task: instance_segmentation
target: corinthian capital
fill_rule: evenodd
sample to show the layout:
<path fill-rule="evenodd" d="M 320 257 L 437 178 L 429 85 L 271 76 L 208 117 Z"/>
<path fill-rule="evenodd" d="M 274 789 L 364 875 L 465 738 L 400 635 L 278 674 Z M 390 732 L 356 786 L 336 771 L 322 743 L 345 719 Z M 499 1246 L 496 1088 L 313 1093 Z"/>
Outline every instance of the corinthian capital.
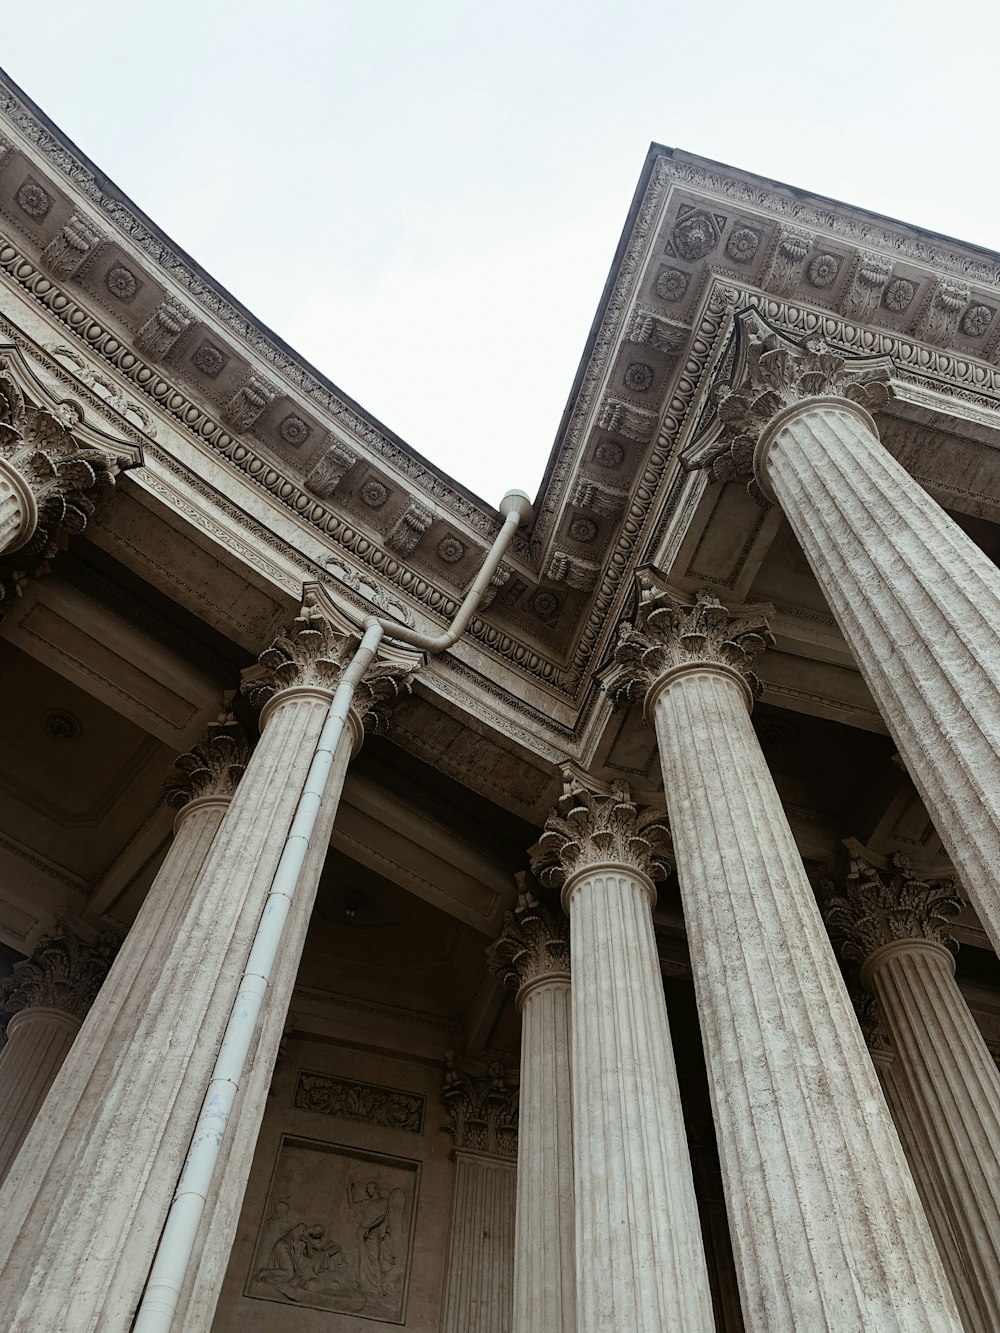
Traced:
<path fill-rule="evenodd" d="M 892 394 L 888 382 L 891 363 L 883 358 L 856 358 L 835 350 L 815 337 L 796 342 L 770 325 L 755 310 L 744 310 L 736 316 L 730 343 L 720 361 L 719 377 L 710 392 L 711 408 L 694 441 L 683 452 L 684 465 L 691 469 L 707 468 L 715 480 L 746 480 L 757 498 L 761 497 L 753 479 L 755 450 L 766 428 L 785 410 L 816 397 L 836 397 L 856 403 L 871 414 L 885 406 Z"/>
<path fill-rule="evenodd" d="M 175 760 L 174 769 L 163 782 L 163 789 L 167 804 L 179 810 L 194 799 L 208 796 L 232 797 L 249 759 L 250 746 L 243 729 L 231 714 L 225 714 L 219 721 L 208 726 L 203 740 Z"/>
<path fill-rule="evenodd" d="M 0 476 L 19 493 L 23 503 L 16 521 L 4 526 L 4 545 L 8 551 L 17 550 L 22 563 L 27 557 L 37 565 L 57 554 L 63 534 L 82 533 L 94 511 L 99 491 L 112 485 L 119 472 L 132 464 L 132 460 L 82 445 L 72 432 L 82 419 L 74 405 L 63 403 L 49 408 L 32 405 L 24 399 L 4 358 L 0 357 Z"/>
<path fill-rule="evenodd" d="M 92 945 L 84 943 L 67 927 L 63 926 L 55 933 L 41 941 L 32 955 L 14 965 L 12 975 L 0 988 L 0 1008 L 8 1018 L 21 1010 L 33 1007 L 46 1007 L 60 1009 L 80 1019 L 86 1015 L 106 976 L 119 945 L 118 937 L 110 933 L 103 935 Z"/>
<path fill-rule="evenodd" d="M 643 699 L 649 689 L 674 667 L 717 664 L 732 669 L 742 677 L 755 698 L 762 688 L 753 668 L 757 655 L 774 642 L 766 619 L 772 608 L 768 605 L 726 607 L 711 591 L 702 591 L 693 598 L 680 595 L 646 577 L 640 585 L 640 602 L 635 624 L 621 625 L 608 687 L 617 705 Z"/>
<path fill-rule="evenodd" d="M 548 976 L 568 975 L 570 967 L 569 924 L 565 914 L 550 909 L 541 903 L 523 886 L 515 908 L 505 914 L 502 932 L 490 951 L 490 967 L 505 986 L 514 989 Z"/>
<path fill-rule="evenodd" d="M 278 636 L 258 659 L 263 672 L 247 678 L 242 688 L 254 706 L 261 707 L 283 691 L 294 688 L 312 688 L 334 691 L 360 645 L 360 636 L 335 626 L 320 606 L 308 598 L 290 630 Z M 387 730 L 390 709 L 400 695 L 409 691 L 412 676 L 405 668 L 376 661 L 368 669 L 355 690 L 352 707 L 368 731 L 380 734 Z"/>
<path fill-rule="evenodd" d="M 492 1062 L 482 1074 L 471 1073 L 450 1052 L 447 1057 L 442 1091 L 449 1117 L 447 1128 L 452 1135 L 455 1148 L 487 1153 L 508 1158 L 515 1158 L 517 1153 L 519 1094 L 517 1085 L 508 1083 L 502 1062 Z"/>
<path fill-rule="evenodd" d="M 558 888 L 591 866 L 612 864 L 625 866 L 652 880 L 665 877 L 671 857 L 671 844 L 665 809 L 643 808 L 634 803 L 626 786 L 616 787 L 609 797 L 598 796 L 578 784 L 564 792 L 555 811 L 548 818 L 532 859 L 532 870 L 543 885 Z"/>
<path fill-rule="evenodd" d="M 851 850 L 850 869 L 841 886 L 828 897 L 824 910 L 825 920 L 845 959 L 861 965 L 878 949 L 894 941 L 911 939 L 926 940 L 955 951 L 958 945 L 949 931 L 951 919 L 964 906 L 952 879 L 929 881 L 918 876 L 905 854 L 895 853 L 884 867 L 875 865 L 858 843 Z"/>

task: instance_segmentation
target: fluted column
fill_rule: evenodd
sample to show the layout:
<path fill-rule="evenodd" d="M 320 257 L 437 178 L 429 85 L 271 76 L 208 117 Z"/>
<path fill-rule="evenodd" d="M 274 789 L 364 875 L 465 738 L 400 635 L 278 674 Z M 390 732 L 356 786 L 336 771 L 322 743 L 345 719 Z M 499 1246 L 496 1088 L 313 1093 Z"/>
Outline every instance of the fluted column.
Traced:
<path fill-rule="evenodd" d="M 481 1075 L 472 1074 L 450 1057 L 443 1088 L 452 1138 L 455 1169 L 441 1333 L 512 1333 L 516 1170 L 518 1147 L 518 1089 L 507 1083 L 503 1065 L 496 1061 Z"/>
<path fill-rule="evenodd" d="M 263 733 L 200 867 L 187 881 L 173 882 L 174 900 L 156 931 L 156 949 L 134 965 L 135 998 L 125 1004 L 131 1022 L 115 1032 L 87 1108 L 56 1153 L 44 1179 L 15 1167 L 0 1198 L 0 1285 L 5 1290 L 10 1333 L 47 1328 L 98 1326 L 111 1333 L 129 1328 L 186 1153 L 244 965 L 335 686 L 357 642 L 335 630 L 315 608 L 307 604 L 290 635 L 282 636 L 262 656 L 263 676 L 252 687 L 272 696 L 262 718 Z M 352 745 L 360 742 L 362 718 L 396 692 L 399 670 L 375 665 L 356 693 L 352 727 L 345 731 L 329 790 L 335 808 Z"/>
<path fill-rule="evenodd" d="M 875 997 L 905 1083 L 908 1107 L 916 1128 L 915 1140 L 930 1159 L 930 1173 L 940 1182 L 940 1201 L 962 1257 L 962 1267 L 975 1292 L 975 1307 L 964 1312 L 969 1333 L 990 1333 L 1000 1327 L 1000 1074 L 955 980 L 953 949 L 957 947 L 948 929 L 949 919 L 963 906 L 950 880 L 931 884 L 917 877 L 905 856 L 896 855 L 888 866 L 856 849 L 852 856 L 851 872 L 826 908 L 827 921 L 841 941 L 844 955 L 859 965 L 862 983 Z"/>
<path fill-rule="evenodd" d="M 574 1216 L 572 1101 L 570 1071 L 570 985 L 568 920 L 537 901 L 530 892 L 522 891 L 514 911 L 506 913 L 504 928 L 492 952 L 492 969 L 507 985 L 516 988 L 516 1003 L 522 1019 L 512 1333 L 575 1333 Z"/>
<path fill-rule="evenodd" d="M 542 882 L 559 888 L 571 922 L 572 1000 L 572 1067 L 577 1323 L 580 1333 L 657 1333 L 662 1329 L 709 1330 L 714 1329 L 708 1276 L 651 915 L 655 898 L 654 877 L 661 875 L 669 843 L 660 810 L 640 811 L 623 788 L 604 798 L 578 787 L 568 790 L 547 822 L 532 866 Z"/>
<path fill-rule="evenodd" d="M 966 890 L 997 950 L 1000 944 L 1000 570 L 882 446 L 871 414 L 887 402 L 888 365 L 843 356 L 818 343 L 793 344 L 749 311 L 738 319 L 736 367 L 731 385 L 718 387 L 720 429 L 690 453 L 689 466 L 708 466 L 720 477 L 750 477 L 754 488 L 779 504 L 797 537 Z"/>
<path fill-rule="evenodd" d="M 82 942 L 69 927 L 63 927 L 43 940 L 28 959 L 15 964 L 11 979 L 0 990 L 0 1010 L 8 1012 L 7 1039 L 0 1052 L 0 1181 L 4 1178 L 76 1037 L 82 1022 L 106 977 L 119 940 L 113 934 L 104 935 L 93 945 Z"/>
<path fill-rule="evenodd" d="M 952 1298 L 799 854 L 748 715 L 757 681 L 751 669 L 755 655 L 770 639 L 765 618 L 752 607 L 729 611 L 707 594 L 692 604 L 647 581 L 636 628 L 625 626 L 617 649 L 619 696 L 644 699 L 648 717 L 655 721 L 706 1056 L 735 1255 L 748 1330 L 784 1331 L 957 1330 L 960 1326 Z"/>

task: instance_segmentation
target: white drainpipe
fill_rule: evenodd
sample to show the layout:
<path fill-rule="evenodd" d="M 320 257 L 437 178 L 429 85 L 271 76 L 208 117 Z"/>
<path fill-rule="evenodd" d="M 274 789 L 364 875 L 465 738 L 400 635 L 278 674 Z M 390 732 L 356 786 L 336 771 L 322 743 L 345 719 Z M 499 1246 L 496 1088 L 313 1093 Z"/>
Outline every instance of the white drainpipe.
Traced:
<path fill-rule="evenodd" d="M 362 642 L 338 684 L 324 723 L 267 898 L 192 1139 L 133 1326 L 133 1333 L 170 1333 L 232 1108 L 244 1073 L 251 1043 L 333 764 L 357 686 L 371 664 L 385 635 L 437 655 L 453 645 L 461 636 L 478 607 L 518 527 L 529 520 L 532 511 L 528 496 L 519 491 L 510 491 L 498 506 L 504 523 L 449 630 L 434 637 L 373 616 L 365 618 Z"/>

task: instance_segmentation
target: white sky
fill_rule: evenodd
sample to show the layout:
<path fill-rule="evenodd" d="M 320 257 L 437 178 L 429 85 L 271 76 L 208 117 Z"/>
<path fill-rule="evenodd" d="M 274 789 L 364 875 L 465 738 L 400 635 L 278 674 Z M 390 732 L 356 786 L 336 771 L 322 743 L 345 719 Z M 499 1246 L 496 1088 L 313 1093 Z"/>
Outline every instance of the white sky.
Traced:
<path fill-rule="evenodd" d="M 169 2 L 51 0 L 4 7 L 1 64 L 82 149 L 174 239 L 253 311 L 382 422 L 491 502 L 513 485 L 535 492 L 651 139 L 1000 250 L 1000 189 L 994 152 L 1000 9 L 985 0 L 840 0 L 840 4 L 780 3 L 506 0 L 495 5 L 456 0 L 175 0 Z"/>

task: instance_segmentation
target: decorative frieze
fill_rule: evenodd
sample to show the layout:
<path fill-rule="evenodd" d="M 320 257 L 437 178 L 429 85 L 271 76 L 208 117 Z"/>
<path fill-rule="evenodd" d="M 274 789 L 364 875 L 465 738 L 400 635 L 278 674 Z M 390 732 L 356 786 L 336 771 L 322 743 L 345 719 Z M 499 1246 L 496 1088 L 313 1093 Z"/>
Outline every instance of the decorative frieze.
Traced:
<path fill-rule="evenodd" d="M 449 1055 L 444 1076 L 443 1095 L 448 1111 L 449 1121 L 447 1126 L 456 1150 L 470 1150 L 510 1159 L 516 1158 L 518 1131 L 518 1087 L 507 1082 L 505 1068 L 501 1062 L 491 1062 L 484 1075 L 473 1074 L 453 1057 Z"/>
<path fill-rule="evenodd" d="M 387 1087 L 301 1070 L 298 1075 L 293 1100 L 294 1109 L 319 1113 L 338 1119 L 360 1122 L 382 1128 L 396 1129 L 420 1135 L 423 1131 L 425 1098 L 421 1095 Z"/>

